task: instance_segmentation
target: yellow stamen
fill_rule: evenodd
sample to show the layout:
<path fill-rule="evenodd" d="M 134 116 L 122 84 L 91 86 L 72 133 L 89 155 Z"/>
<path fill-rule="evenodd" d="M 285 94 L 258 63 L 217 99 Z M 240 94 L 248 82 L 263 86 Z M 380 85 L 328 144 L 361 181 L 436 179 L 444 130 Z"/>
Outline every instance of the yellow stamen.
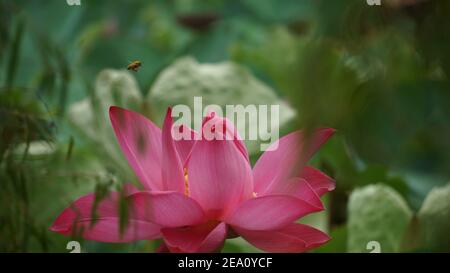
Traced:
<path fill-rule="evenodd" d="M 184 168 L 184 172 L 185 184 L 185 195 L 188 196 L 189 196 L 189 186 L 188 179 L 187 168 Z"/>

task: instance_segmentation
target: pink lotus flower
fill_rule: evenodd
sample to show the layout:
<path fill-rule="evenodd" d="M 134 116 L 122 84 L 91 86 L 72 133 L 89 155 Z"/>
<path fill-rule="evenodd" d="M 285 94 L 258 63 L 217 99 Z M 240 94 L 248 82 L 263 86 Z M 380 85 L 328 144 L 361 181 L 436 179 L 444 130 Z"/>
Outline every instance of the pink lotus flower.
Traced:
<path fill-rule="evenodd" d="M 334 133 L 334 129 L 319 129 L 307 140 L 299 130 L 279 139 L 277 150 L 264 152 L 252 170 L 246 148 L 230 121 L 211 114 L 203 122 L 210 124 L 214 134 L 232 135 L 232 140 L 174 140 L 172 132 L 187 130 L 194 137 L 197 133 L 184 126 L 174 128 L 170 108 L 163 124 L 162 131 L 149 120 L 137 113 L 116 107 L 110 107 L 110 118 L 121 148 L 145 190 L 127 186 L 125 193 L 129 206 L 128 223 L 124 230 L 120 231 L 118 201 L 122 193 L 114 192 L 96 204 L 94 214 L 95 195 L 89 194 L 81 197 L 59 215 L 50 230 L 70 236 L 77 230 L 82 230 L 82 238 L 103 242 L 126 242 L 162 238 L 164 242 L 159 249 L 174 252 L 206 252 L 219 251 L 227 238 L 241 236 L 251 244 L 265 251 L 274 252 L 301 252 L 320 246 L 330 239 L 326 234 L 314 228 L 295 222 L 301 217 L 324 209 L 319 196 L 335 188 L 335 181 L 317 170 L 305 164 L 318 148 Z"/>

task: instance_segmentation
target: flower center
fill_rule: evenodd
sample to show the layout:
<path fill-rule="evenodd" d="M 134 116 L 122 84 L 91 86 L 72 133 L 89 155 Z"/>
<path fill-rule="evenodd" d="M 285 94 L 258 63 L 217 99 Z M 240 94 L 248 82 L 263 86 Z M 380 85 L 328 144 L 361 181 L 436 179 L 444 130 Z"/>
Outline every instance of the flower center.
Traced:
<path fill-rule="evenodd" d="M 187 196 L 189 196 L 189 188 L 188 177 L 187 168 L 184 168 L 184 172 L 185 184 L 185 193 L 183 193 Z"/>

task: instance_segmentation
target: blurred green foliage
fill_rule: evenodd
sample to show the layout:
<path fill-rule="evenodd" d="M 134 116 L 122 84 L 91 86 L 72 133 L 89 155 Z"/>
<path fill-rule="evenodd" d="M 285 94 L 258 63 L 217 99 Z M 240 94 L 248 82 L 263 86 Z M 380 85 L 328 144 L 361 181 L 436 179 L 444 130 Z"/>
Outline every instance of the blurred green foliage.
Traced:
<path fill-rule="evenodd" d="M 366 241 L 380 240 L 382 251 L 449 251 L 449 208 L 448 186 L 442 187 L 450 181 L 450 24 L 450 2 L 442 0 L 407 1 L 399 0 L 383 0 L 381 6 L 369 6 L 362 0 L 335 1 L 323 0 L 272 0 L 214 1 L 184 0 L 129 1 L 83 0 L 81 6 L 69 6 L 63 1 L 0 0 L 0 251 L 22 252 L 57 251 L 67 252 L 66 243 L 72 239 L 48 232 L 48 227 L 59 212 L 78 196 L 92 191 L 101 192 L 117 189 L 124 182 L 137 182 L 119 150 L 108 120 L 107 108 L 112 104 L 136 110 L 160 123 L 164 105 L 186 101 L 195 96 L 227 92 L 227 96 L 211 96 L 220 105 L 237 101 L 251 103 L 284 101 L 286 110 L 294 109 L 296 117 L 282 127 L 282 135 L 298 128 L 309 130 L 316 127 L 329 126 L 338 129 L 338 134 L 329 141 L 311 162 L 337 180 L 337 189 L 326 197 L 327 212 L 301 220 L 331 233 L 333 240 L 315 252 L 367 251 Z M 153 251 L 158 242 L 113 245 L 84 241 L 82 251 Z M 240 239 L 233 239 L 226 244 L 224 251 L 257 251 Z M 139 59 L 144 64 L 136 74 L 124 71 L 128 62 Z M 181 70 L 171 76 L 169 72 L 180 66 L 180 62 L 189 62 L 187 71 Z M 250 98 L 259 92 L 264 89 L 264 100 Z M 253 163 L 260 154 L 254 153 L 251 158 Z M 208 72 L 219 70 L 212 79 Z"/>

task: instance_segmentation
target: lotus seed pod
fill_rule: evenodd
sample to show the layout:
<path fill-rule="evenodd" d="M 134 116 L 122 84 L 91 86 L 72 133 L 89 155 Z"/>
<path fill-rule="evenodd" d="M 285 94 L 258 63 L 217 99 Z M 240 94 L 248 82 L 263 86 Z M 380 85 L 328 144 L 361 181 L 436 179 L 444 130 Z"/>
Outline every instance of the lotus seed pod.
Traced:
<path fill-rule="evenodd" d="M 392 188 L 382 184 L 376 184 L 357 189 L 353 191 L 350 197 L 348 205 L 348 252 L 370 252 L 370 247 L 371 242 L 375 242 L 379 243 L 381 252 L 399 252 L 402 240 L 412 217 L 412 213 L 403 197 Z"/>
<path fill-rule="evenodd" d="M 155 107 L 153 113 L 158 116 L 155 120 L 162 121 L 167 107 L 181 104 L 190 107 L 192 114 L 190 127 L 194 127 L 192 122 L 202 118 L 194 112 L 194 97 L 202 97 L 202 107 L 212 104 L 220 106 L 225 116 L 226 112 L 226 105 L 241 105 L 245 107 L 255 105 L 257 110 L 259 105 L 267 105 L 270 113 L 270 105 L 279 105 L 279 116 L 274 125 L 280 128 L 287 122 L 294 117 L 294 110 L 277 96 L 275 91 L 252 75 L 250 71 L 240 65 L 230 62 L 225 62 L 213 64 L 201 64 L 190 57 L 184 57 L 175 62 L 174 64 L 163 70 L 150 90 L 148 100 Z M 257 132 L 261 138 L 268 138 L 270 135 L 263 135 L 259 134 L 258 120 L 261 116 L 250 114 L 245 123 L 240 120 L 236 120 L 238 130 L 241 136 L 246 140 L 246 144 L 250 152 L 255 151 L 259 148 L 258 141 L 247 141 L 251 138 L 249 132 Z M 268 124 L 270 129 L 270 120 L 268 115 Z"/>
<path fill-rule="evenodd" d="M 447 252 L 450 251 L 450 184 L 445 186 L 432 189 L 429 193 L 424 201 L 422 206 L 418 213 L 422 243 L 422 245 L 425 249 L 435 251 L 443 251 Z"/>

